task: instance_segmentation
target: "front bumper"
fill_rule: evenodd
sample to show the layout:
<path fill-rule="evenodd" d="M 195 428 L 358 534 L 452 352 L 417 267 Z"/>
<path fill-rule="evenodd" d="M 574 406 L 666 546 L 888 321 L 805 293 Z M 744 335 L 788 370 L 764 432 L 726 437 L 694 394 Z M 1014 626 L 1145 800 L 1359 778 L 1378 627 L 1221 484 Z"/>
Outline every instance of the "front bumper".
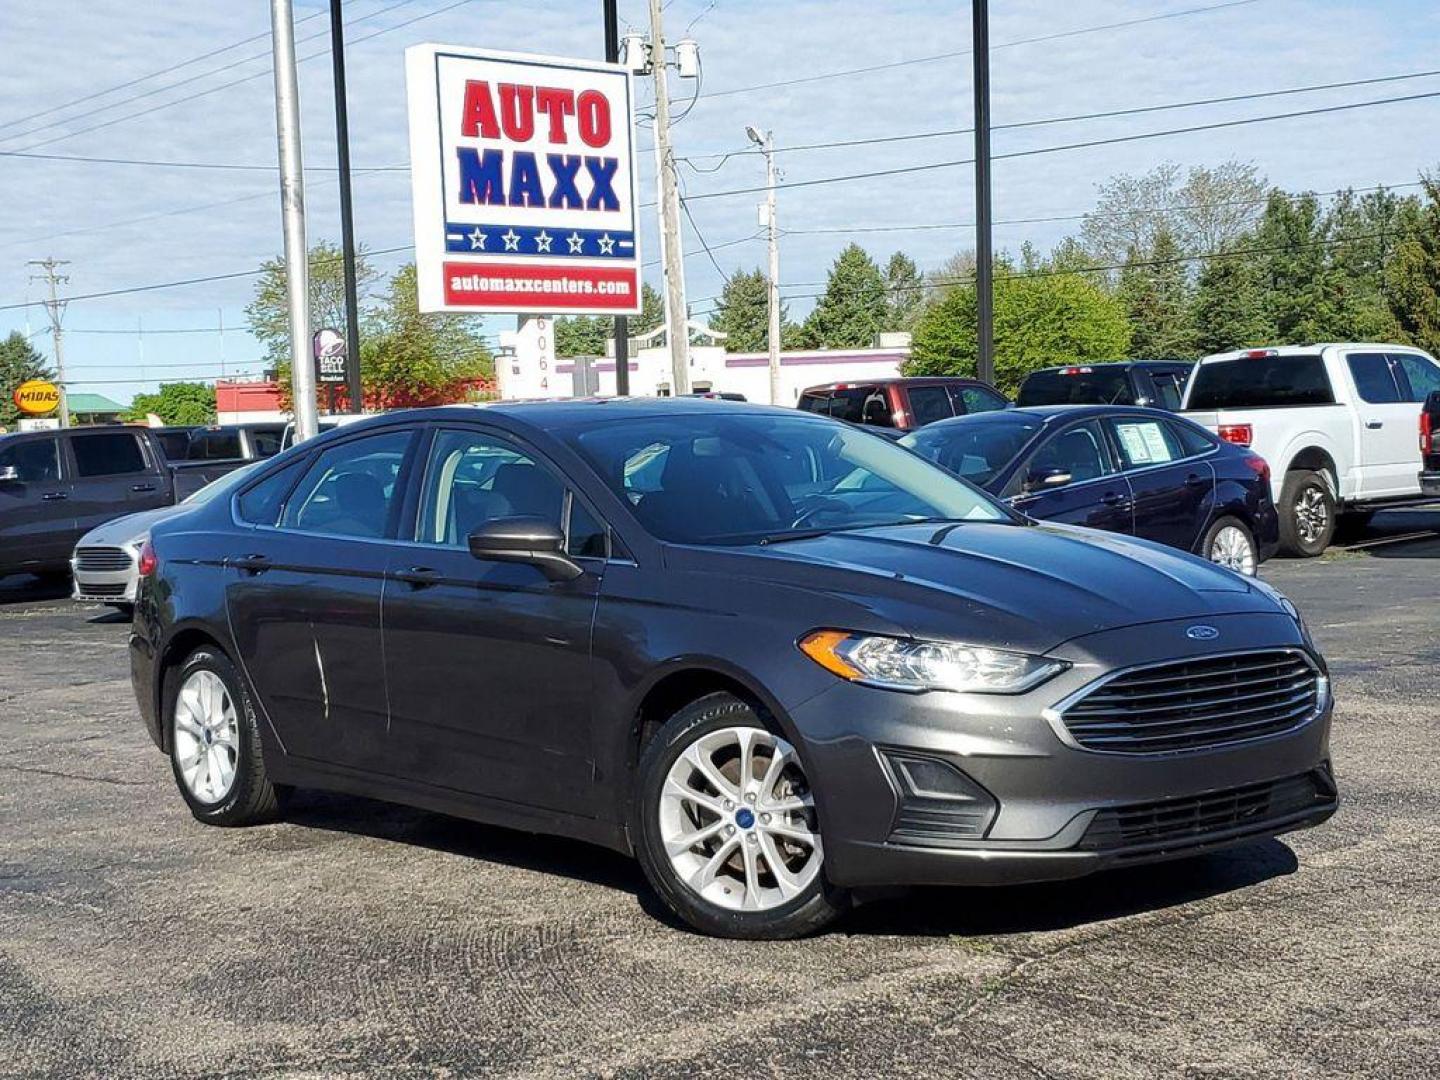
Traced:
<path fill-rule="evenodd" d="M 1203 619 L 1222 632 L 1213 642 L 1192 642 L 1183 633 L 1196 619 L 1105 632 L 1078 639 L 1053 651 L 1074 666 L 1028 694 L 1011 696 L 934 693 L 910 695 L 840 682 L 791 711 L 821 813 L 827 871 L 835 884 L 848 887 L 917 884 L 1000 884 L 1076 877 L 1114 865 L 1179 857 L 1321 823 L 1338 805 L 1329 771 L 1328 735 L 1331 706 L 1327 693 L 1314 717 L 1280 734 L 1201 749 L 1147 754 L 1087 751 L 1064 736 L 1063 724 L 1046 710 L 1116 668 L 1255 649 L 1292 648 L 1314 654 L 1288 616 L 1251 615 Z M 949 763 L 998 805 L 977 833 L 916 842 L 905 824 L 914 817 L 891 764 L 896 751 Z M 1187 820 L 1199 822 L 1197 829 L 1147 831 L 1143 822 Z M 1142 822 L 1139 828 L 1116 828 L 1116 821 Z"/>
<path fill-rule="evenodd" d="M 134 605 L 137 596 L 139 581 L 138 566 L 133 552 L 120 548 L 104 549 L 114 553 L 111 560 L 118 560 L 122 554 L 129 559 L 128 565 L 111 569 L 99 569 L 86 565 L 86 558 L 72 557 L 70 562 L 73 585 L 72 598 L 76 600 L 112 604 Z"/>

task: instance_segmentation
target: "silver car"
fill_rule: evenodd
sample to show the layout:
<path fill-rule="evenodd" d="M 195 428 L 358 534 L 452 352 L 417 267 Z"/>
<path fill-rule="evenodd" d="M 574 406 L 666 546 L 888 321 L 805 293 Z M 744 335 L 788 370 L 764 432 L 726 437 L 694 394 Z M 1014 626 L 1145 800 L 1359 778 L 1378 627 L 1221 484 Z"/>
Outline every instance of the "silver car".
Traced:
<path fill-rule="evenodd" d="M 261 461 L 257 461 L 227 474 L 190 495 L 179 504 L 122 516 L 97 527 L 81 537 L 72 554 L 73 599 L 107 604 L 128 611 L 135 602 L 139 579 L 138 560 L 140 551 L 153 525 L 181 511 L 206 502 L 244 480 Z"/>

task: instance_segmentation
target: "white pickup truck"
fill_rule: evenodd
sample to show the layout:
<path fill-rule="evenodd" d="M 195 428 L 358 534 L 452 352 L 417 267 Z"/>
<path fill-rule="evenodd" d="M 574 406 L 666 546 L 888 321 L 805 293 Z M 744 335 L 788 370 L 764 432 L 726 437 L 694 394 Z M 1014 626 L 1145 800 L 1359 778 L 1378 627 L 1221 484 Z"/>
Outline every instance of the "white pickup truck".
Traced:
<path fill-rule="evenodd" d="M 1440 388 L 1440 363 L 1422 350 L 1397 345 L 1349 343 L 1244 350 L 1205 357 L 1195 367 L 1187 383 L 1182 409 L 1189 418 L 1215 431 L 1223 440 L 1252 448 L 1270 463 L 1273 495 L 1279 512 L 1281 549 L 1293 555 L 1317 556 L 1330 544 L 1339 514 L 1367 515 L 1383 507 L 1423 501 L 1420 481 L 1420 408 L 1429 393 Z"/>

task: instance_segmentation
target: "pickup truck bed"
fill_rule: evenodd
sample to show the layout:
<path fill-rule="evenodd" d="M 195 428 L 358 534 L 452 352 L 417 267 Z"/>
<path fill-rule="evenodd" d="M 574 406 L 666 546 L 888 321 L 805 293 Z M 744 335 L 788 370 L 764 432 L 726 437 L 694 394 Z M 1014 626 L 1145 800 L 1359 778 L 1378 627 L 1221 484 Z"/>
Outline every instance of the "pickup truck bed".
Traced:
<path fill-rule="evenodd" d="M 1349 343 L 1247 350 L 1208 357 L 1198 363 L 1187 384 L 1183 412 L 1229 441 L 1253 448 L 1271 464 L 1272 493 L 1280 513 L 1282 549 L 1291 555 L 1318 555 L 1330 543 L 1339 513 L 1365 514 L 1384 507 L 1426 501 L 1419 479 L 1421 465 L 1416 436 L 1423 397 L 1440 386 L 1440 364 L 1419 349 L 1389 344 Z"/>

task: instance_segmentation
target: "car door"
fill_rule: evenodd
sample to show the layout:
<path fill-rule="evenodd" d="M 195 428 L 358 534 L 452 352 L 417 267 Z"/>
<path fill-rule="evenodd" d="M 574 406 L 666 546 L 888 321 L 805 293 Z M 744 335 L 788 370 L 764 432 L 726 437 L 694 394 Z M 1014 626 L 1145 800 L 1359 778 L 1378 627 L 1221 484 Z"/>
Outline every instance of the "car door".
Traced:
<path fill-rule="evenodd" d="M 155 456 L 147 439 L 139 432 L 123 428 L 87 431 L 72 430 L 63 441 L 69 449 L 72 481 L 70 500 L 75 519 L 76 537 L 99 525 L 122 516 L 171 504 L 172 496 L 165 463 Z"/>
<path fill-rule="evenodd" d="M 76 531 L 70 499 L 70 485 L 64 476 L 58 438 L 22 436 L 5 440 L 0 446 L 0 473 L 14 468 L 14 480 L 0 480 L 0 573 L 27 566 L 64 566 L 69 559 Z"/>
<path fill-rule="evenodd" d="M 408 539 L 397 546 L 384 587 L 384 638 L 391 713 L 391 749 L 388 765 L 400 777 L 514 804 L 581 812 L 597 797 L 590 729 L 592 682 L 590 636 L 605 554 L 605 532 L 557 471 L 536 452 L 496 429 L 443 425 L 435 429 L 422 470 Z M 574 581 L 552 581 L 532 565 L 477 559 L 468 551 L 467 536 L 485 522 L 517 516 L 540 517 L 569 529 L 569 551 L 588 571 Z"/>
<path fill-rule="evenodd" d="M 1380 498 L 1413 492 L 1416 487 L 1418 452 L 1417 432 L 1418 408 L 1406 400 L 1407 394 L 1390 356 L 1382 352 L 1357 351 L 1345 354 L 1346 367 L 1354 388 L 1355 409 L 1359 422 L 1359 493 L 1366 498 Z"/>
<path fill-rule="evenodd" d="M 1190 454 L 1168 421 L 1160 417 L 1138 414 L 1109 417 L 1105 422 L 1132 492 L 1135 535 L 1184 550 L 1192 550 L 1209 518 L 1216 482 L 1213 468 L 1201 458 Z"/>
<path fill-rule="evenodd" d="M 381 632 L 381 608 L 384 578 L 416 428 L 404 427 L 357 435 L 302 456 L 239 495 L 236 514 L 249 528 L 235 534 L 235 549 L 226 557 L 226 604 L 238 656 L 286 753 L 313 762 L 372 772 L 384 772 L 389 752 L 384 653 Z"/>
<path fill-rule="evenodd" d="M 1132 499 L 1129 484 L 1118 468 L 1111 448 L 1098 419 L 1069 424 L 1046 436 L 1018 471 L 1012 485 L 1012 501 L 1016 508 L 1033 517 L 1125 533 L 1132 532 Z M 1047 484 L 1043 479 L 1046 475 L 1056 478 Z"/>

